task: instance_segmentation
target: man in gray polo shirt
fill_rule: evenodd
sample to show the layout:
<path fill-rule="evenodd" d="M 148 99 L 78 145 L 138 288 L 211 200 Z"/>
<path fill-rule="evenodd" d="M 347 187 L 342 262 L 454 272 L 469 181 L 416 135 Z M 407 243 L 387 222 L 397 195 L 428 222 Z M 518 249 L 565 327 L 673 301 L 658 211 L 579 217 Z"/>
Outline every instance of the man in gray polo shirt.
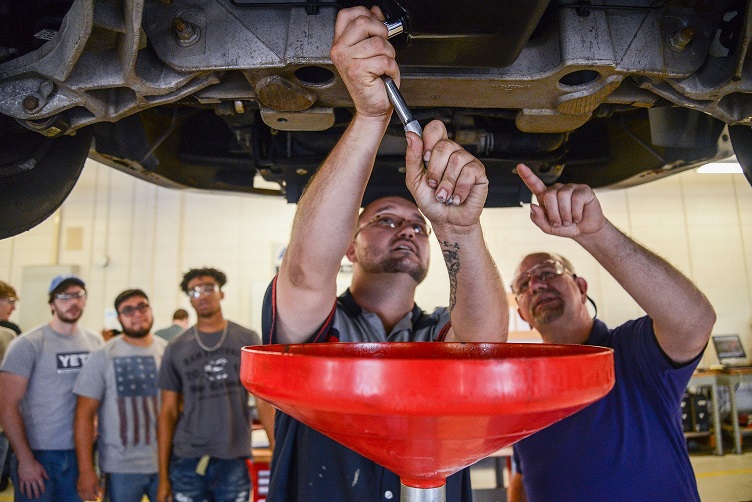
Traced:
<path fill-rule="evenodd" d="M 73 422 L 76 399 L 72 392 L 77 375 L 90 352 L 104 344 L 101 336 L 77 325 L 86 305 L 85 283 L 77 276 L 65 275 L 53 278 L 49 288 L 49 306 L 53 316 L 50 322 L 18 337 L 10 344 L 0 370 L 0 393 L 3 397 L 3 404 L 0 408 L 0 422 L 11 444 L 14 454 L 11 463 L 11 476 L 16 501 L 80 502 L 75 485 L 78 476 L 73 435 Z"/>

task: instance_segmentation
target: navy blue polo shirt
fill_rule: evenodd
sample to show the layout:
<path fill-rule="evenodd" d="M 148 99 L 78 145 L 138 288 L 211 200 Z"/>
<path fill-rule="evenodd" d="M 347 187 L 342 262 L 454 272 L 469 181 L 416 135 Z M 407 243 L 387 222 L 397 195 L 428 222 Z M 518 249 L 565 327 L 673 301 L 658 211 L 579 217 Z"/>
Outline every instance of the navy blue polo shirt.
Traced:
<path fill-rule="evenodd" d="M 395 501 L 400 499 L 400 480 L 396 474 L 303 424 L 283 412 L 277 411 L 274 432 L 276 443 L 273 457 L 268 502 L 344 502 Z M 321 328 L 310 337 L 310 342 L 342 341 L 351 342 L 443 341 L 450 327 L 448 309 L 441 308 L 428 315 L 416 306 L 387 335 L 378 316 L 359 307 L 348 290 L 337 299 L 330 315 Z M 468 468 L 448 477 L 446 485 L 446 501 L 451 502 L 472 502 L 472 493 Z M 268 289 L 264 300 L 262 326 L 264 343 L 275 343 L 276 307 L 276 277 Z"/>
<path fill-rule="evenodd" d="M 516 443 L 514 450 L 529 501 L 648 501 L 700 501 L 682 430 L 680 402 L 687 385 L 702 355 L 683 365 L 676 365 L 662 351 L 655 337 L 652 319 L 643 317 L 610 330 L 602 321 L 596 320 L 586 344 L 613 348 L 616 380 L 614 388 L 603 398 L 574 414 Z"/>

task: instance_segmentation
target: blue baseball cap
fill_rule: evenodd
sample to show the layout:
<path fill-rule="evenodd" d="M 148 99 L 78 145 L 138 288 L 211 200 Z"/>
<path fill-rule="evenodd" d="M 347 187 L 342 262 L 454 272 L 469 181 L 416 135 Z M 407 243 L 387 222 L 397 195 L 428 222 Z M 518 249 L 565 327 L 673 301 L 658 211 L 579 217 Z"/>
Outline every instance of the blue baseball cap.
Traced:
<path fill-rule="evenodd" d="M 83 280 L 76 276 L 71 274 L 62 274 L 64 275 L 59 275 L 53 278 L 50 284 L 48 292 L 50 294 L 61 288 L 64 284 L 66 286 L 70 284 L 76 284 L 85 289 L 85 284 Z"/>

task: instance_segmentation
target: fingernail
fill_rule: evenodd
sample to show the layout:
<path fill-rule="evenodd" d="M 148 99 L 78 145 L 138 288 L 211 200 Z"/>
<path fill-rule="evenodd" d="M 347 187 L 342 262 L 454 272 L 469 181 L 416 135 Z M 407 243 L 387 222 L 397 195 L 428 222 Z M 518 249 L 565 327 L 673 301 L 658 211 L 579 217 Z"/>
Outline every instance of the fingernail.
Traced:
<path fill-rule="evenodd" d="M 423 159 L 426 164 L 430 161 L 431 155 L 431 151 L 426 151 L 423 156 Z"/>
<path fill-rule="evenodd" d="M 436 198 L 439 202 L 443 203 L 445 202 L 447 197 L 447 193 L 445 189 L 443 189 L 436 194 Z"/>
<path fill-rule="evenodd" d="M 438 185 L 437 181 L 433 179 L 429 179 L 428 182 L 429 186 L 432 188 L 436 188 Z"/>
<path fill-rule="evenodd" d="M 410 135 L 408 134 L 406 134 L 406 139 L 408 146 L 408 148 L 411 148 L 412 146 L 412 140 Z"/>
<path fill-rule="evenodd" d="M 460 197 L 456 196 L 454 196 L 452 200 L 453 205 L 457 206 L 458 205 L 459 205 L 461 201 Z"/>

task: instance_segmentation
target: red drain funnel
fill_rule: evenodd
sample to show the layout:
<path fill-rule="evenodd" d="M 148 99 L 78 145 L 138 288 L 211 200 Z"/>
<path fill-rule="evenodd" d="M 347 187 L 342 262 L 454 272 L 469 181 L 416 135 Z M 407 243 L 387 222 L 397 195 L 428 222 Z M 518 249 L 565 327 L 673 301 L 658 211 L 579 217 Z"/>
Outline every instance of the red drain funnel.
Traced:
<path fill-rule="evenodd" d="M 244 347 L 241 358 L 241 381 L 250 392 L 300 421 L 399 475 L 404 486 L 427 489 L 444 485 L 446 477 L 507 446 L 583 408 L 608 393 L 614 383 L 613 352 L 607 348 L 576 345 L 472 343 L 425 343 L 327 343 Z"/>

